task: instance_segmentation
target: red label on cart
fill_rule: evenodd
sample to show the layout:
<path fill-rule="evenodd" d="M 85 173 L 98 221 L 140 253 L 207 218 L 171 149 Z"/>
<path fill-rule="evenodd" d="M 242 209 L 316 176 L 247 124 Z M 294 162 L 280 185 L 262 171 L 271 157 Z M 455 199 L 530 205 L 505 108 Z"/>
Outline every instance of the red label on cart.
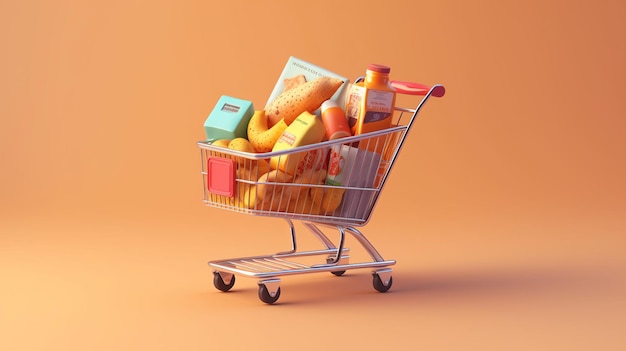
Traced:
<path fill-rule="evenodd" d="M 234 160 L 217 157 L 212 157 L 207 160 L 207 188 L 210 193 L 231 197 L 231 198 L 235 196 L 236 165 Z"/>

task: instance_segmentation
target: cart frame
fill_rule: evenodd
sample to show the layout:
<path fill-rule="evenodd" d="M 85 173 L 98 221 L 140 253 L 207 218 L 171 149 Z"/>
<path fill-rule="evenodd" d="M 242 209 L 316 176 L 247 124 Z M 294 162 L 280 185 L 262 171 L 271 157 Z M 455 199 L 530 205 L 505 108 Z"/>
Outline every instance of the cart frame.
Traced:
<path fill-rule="evenodd" d="M 252 215 L 282 218 L 287 222 L 291 237 L 291 250 L 272 254 L 215 260 L 207 262 L 213 270 L 213 283 L 218 290 L 226 292 L 234 286 L 236 275 L 258 279 L 258 296 L 261 301 L 273 305 L 280 296 L 280 277 L 289 275 L 328 272 L 340 277 L 348 270 L 370 268 L 373 278 L 373 286 L 379 293 L 390 290 L 393 281 L 391 267 L 397 261 L 384 259 L 362 232 L 356 229 L 368 223 L 390 173 L 409 132 L 425 102 L 432 96 L 441 98 L 445 93 L 445 88 L 437 83 L 413 94 L 423 96 L 415 109 L 395 107 L 393 127 L 383 130 L 294 148 L 277 152 L 261 153 L 251 153 L 222 148 L 205 141 L 197 142 L 201 152 L 204 200 L 208 206 Z M 359 144 L 380 143 L 382 139 L 387 155 L 350 172 L 363 174 L 366 170 L 376 169 L 376 180 L 366 185 L 352 184 L 335 186 L 326 184 L 294 184 L 290 182 L 274 181 L 271 185 L 297 190 L 305 186 L 325 191 L 331 188 L 340 188 L 345 191 L 341 209 L 324 213 L 309 211 L 290 212 L 286 206 L 279 206 L 282 199 L 272 199 L 271 208 L 264 208 L 244 202 L 242 195 L 217 196 L 209 190 L 210 159 L 225 159 L 236 160 L 241 167 L 273 158 L 279 158 L 316 151 L 350 147 Z M 295 221 L 299 221 L 322 245 L 322 249 L 309 251 L 298 251 Z M 344 246 L 347 234 L 355 239 L 371 260 L 359 262 L 350 262 L 349 249 Z M 244 176 L 236 174 L 234 185 L 242 190 L 256 186 L 271 184 L 258 181 L 258 174 Z M 328 237 L 322 229 L 337 231 L 339 237 L 337 245 Z M 303 258 L 319 258 L 319 262 L 313 264 L 301 262 Z M 349 206 L 346 197 L 348 192 L 358 197 Z"/>

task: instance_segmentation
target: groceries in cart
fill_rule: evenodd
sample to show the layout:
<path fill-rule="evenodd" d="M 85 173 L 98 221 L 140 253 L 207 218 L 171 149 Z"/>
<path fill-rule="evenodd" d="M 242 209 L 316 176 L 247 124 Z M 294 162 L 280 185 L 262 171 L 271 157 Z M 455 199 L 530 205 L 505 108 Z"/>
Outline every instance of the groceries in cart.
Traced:
<path fill-rule="evenodd" d="M 369 221 L 391 169 L 421 107 L 430 96 L 441 97 L 446 92 L 442 85 L 429 86 L 401 81 L 389 81 L 389 67 L 378 65 L 368 65 L 363 78 L 357 78 L 352 84 L 347 78 L 291 56 L 263 109 L 249 101 L 223 95 L 205 123 L 206 140 L 200 141 L 204 201 L 208 206 L 253 215 L 281 218 L 290 226 L 291 250 L 268 254 L 208 261 L 213 270 L 213 284 L 219 290 L 225 292 L 233 289 L 236 275 L 257 278 L 259 299 L 268 304 L 276 303 L 281 294 L 281 276 L 329 271 L 338 277 L 353 269 L 371 269 L 373 287 L 380 292 L 387 292 L 392 286 L 392 267 L 396 262 L 383 257 L 361 231 L 356 229 Z M 296 220 L 300 222 L 324 247 L 316 250 L 299 250 L 296 241 Z M 414 109 L 395 106 L 395 93 L 424 96 Z M 350 235 L 370 257 L 351 256 L 345 237 Z M 327 234 L 331 230 L 338 239 L 336 245 Z"/>
<path fill-rule="evenodd" d="M 363 80 L 352 83 L 345 77 L 297 58 L 290 57 L 263 109 L 255 108 L 251 101 L 228 96 L 222 96 L 205 122 L 206 143 L 215 147 L 208 150 L 207 160 L 217 158 L 221 159 L 207 164 L 206 199 L 213 205 L 248 211 L 281 212 L 315 216 L 337 216 L 343 218 L 365 218 L 375 200 L 378 188 L 389 165 L 401 132 L 372 135 L 367 138 L 354 138 L 391 128 L 395 105 L 395 90 L 389 79 L 389 67 L 376 64 L 368 65 Z"/>

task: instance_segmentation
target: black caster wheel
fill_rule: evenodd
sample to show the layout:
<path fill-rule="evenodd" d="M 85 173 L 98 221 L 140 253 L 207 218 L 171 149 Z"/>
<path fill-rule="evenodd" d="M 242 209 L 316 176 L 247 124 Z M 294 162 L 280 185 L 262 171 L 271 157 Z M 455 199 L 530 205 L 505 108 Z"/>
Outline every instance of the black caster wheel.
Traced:
<path fill-rule="evenodd" d="M 265 284 L 259 284 L 258 296 L 261 301 L 268 304 L 272 304 L 276 302 L 279 299 L 280 295 L 280 287 L 277 288 L 275 296 L 271 296 Z"/>
<path fill-rule="evenodd" d="M 331 271 L 332 274 L 336 276 L 341 276 L 347 271 L 345 270 L 341 270 L 339 271 Z M 333 263 L 334 259 L 333 257 L 328 257 L 326 261 L 327 261 L 328 264 Z"/>
<path fill-rule="evenodd" d="M 389 277 L 389 281 L 388 281 L 387 285 L 385 285 L 379 275 L 375 273 L 373 273 L 373 285 L 376 290 L 380 292 L 386 292 L 391 288 L 393 280 L 392 277 Z"/>
<path fill-rule="evenodd" d="M 226 292 L 228 291 L 234 286 L 235 282 L 235 276 L 231 274 L 230 283 L 226 284 L 223 279 L 219 272 L 213 272 L 214 276 L 213 282 L 215 287 L 216 288 L 221 291 Z"/>

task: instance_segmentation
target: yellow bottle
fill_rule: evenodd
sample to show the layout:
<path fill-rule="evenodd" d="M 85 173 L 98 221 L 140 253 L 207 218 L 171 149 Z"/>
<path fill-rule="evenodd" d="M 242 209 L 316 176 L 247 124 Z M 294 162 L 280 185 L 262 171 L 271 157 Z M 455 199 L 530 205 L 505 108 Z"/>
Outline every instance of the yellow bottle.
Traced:
<path fill-rule="evenodd" d="M 390 67 L 376 64 L 369 64 L 366 73 L 365 80 L 351 86 L 348 96 L 346 107 L 346 114 L 353 134 L 358 135 L 391 127 L 392 120 L 395 104 L 396 94 L 394 89 L 389 82 L 389 77 Z M 380 154 L 384 147 L 384 137 L 361 140 L 359 147 Z"/>
<path fill-rule="evenodd" d="M 305 111 L 296 118 L 286 129 L 274 145 L 272 152 L 280 151 L 310 144 L 321 142 L 325 135 L 325 128 L 321 120 L 315 115 Z M 306 169 L 314 169 L 323 163 L 321 151 L 317 150 L 313 150 L 308 152 L 302 152 L 271 157 L 269 166 L 273 169 L 278 169 L 291 175 L 301 174 Z"/>

